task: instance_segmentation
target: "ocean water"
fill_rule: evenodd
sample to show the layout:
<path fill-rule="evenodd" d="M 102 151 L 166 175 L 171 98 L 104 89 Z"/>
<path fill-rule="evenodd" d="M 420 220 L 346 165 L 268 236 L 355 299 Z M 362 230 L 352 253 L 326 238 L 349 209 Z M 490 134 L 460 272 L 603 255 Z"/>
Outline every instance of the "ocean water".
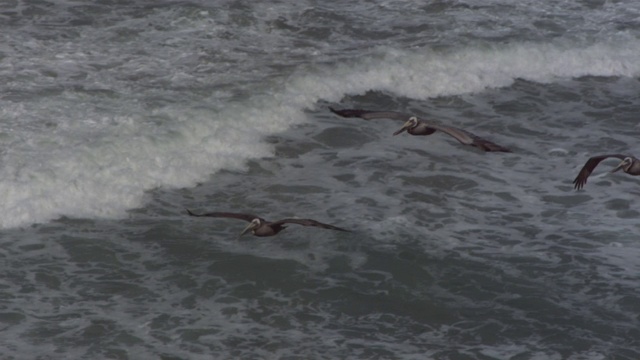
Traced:
<path fill-rule="evenodd" d="M 617 161 L 608 159 L 597 167 L 583 190 L 574 191 L 572 181 L 589 156 L 611 153 L 640 154 L 640 4 L 633 0 L 505 1 L 276 1 L 11 0 L 0 2 L 0 287 L 0 359 L 455 359 L 570 360 L 640 359 L 640 179 L 621 173 L 608 174 Z M 460 127 L 512 149 L 513 153 L 483 153 L 440 133 L 427 137 L 391 134 L 403 124 L 394 120 L 339 119 L 328 107 L 402 111 Z M 347 233 L 293 225 L 274 238 L 237 237 L 246 224 L 239 220 L 188 217 L 185 210 L 251 212 L 271 220 L 289 217 L 311 218 L 353 230 Z"/>

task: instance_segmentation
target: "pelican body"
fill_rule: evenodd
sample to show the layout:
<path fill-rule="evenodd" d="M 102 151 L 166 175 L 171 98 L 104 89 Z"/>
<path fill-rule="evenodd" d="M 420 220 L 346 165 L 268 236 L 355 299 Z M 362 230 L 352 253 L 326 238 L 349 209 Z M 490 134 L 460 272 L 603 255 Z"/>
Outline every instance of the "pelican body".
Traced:
<path fill-rule="evenodd" d="M 640 160 L 632 156 L 620 154 L 609 154 L 605 155 L 600 155 L 589 158 L 573 182 L 575 190 L 583 188 L 586 183 L 589 176 L 599 163 L 608 158 L 617 158 L 623 160 L 609 173 L 614 173 L 620 170 L 622 170 L 629 175 L 636 176 L 640 175 Z"/>
<path fill-rule="evenodd" d="M 305 226 L 310 226 L 340 231 L 349 232 L 351 231 L 331 225 L 322 223 L 311 219 L 307 219 L 287 218 L 272 222 L 267 221 L 261 217 L 251 214 L 223 212 L 213 212 L 202 214 L 196 214 L 187 209 L 187 211 L 190 216 L 201 217 L 210 217 L 233 218 L 248 221 L 249 223 L 241 233 L 240 236 L 242 236 L 249 232 L 258 237 L 267 237 L 276 235 L 287 227 L 285 224 L 290 223 Z"/>
<path fill-rule="evenodd" d="M 382 119 L 389 119 L 405 121 L 404 125 L 397 131 L 393 135 L 397 135 L 405 131 L 412 135 L 426 136 L 434 133 L 440 131 L 454 138 L 463 145 L 468 145 L 476 147 L 484 151 L 503 152 L 511 152 L 511 150 L 487 140 L 465 130 L 456 127 L 448 126 L 428 121 L 403 113 L 391 111 L 373 111 L 357 109 L 350 109 L 336 110 L 330 107 L 330 111 L 342 117 L 351 118 L 361 118 L 365 120 Z"/>

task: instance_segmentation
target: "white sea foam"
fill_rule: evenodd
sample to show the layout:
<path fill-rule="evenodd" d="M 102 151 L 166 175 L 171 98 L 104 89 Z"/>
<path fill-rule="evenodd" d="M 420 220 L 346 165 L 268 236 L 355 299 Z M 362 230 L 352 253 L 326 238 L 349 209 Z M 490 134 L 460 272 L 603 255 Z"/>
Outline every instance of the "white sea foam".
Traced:
<path fill-rule="evenodd" d="M 0 159 L 1 229 L 62 217 L 108 218 L 127 216 L 126 210 L 141 206 L 125 221 L 65 219 L 23 229 L 2 231 L 0 254 L 8 270 L 3 278 L 0 352 L 4 357 L 139 358 L 319 358 L 466 358 L 596 359 L 638 353 L 632 342 L 637 332 L 638 223 L 634 207 L 638 178 L 619 173 L 603 176 L 617 160 L 607 160 L 598 167 L 584 190 L 575 191 L 571 182 L 586 159 L 603 150 L 632 152 L 637 139 L 638 41 L 624 31 L 637 26 L 638 5 L 629 0 L 614 2 L 462 1 L 421 4 L 399 0 L 317 5 L 312 1 L 270 3 L 197 0 L 184 4 L 147 1 L 111 3 L 64 1 L 0 3 Z M 391 136 L 391 123 L 343 120 L 326 111 L 327 102 L 336 107 L 372 107 L 423 113 L 482 135 L 514 150 L 512 154 L 488 154 L 460 145 L 443 134 L 427 137 Z M 292 216 L 309 217 L 353 230 L 347 233 L 292 226 L 274 239 L 237 238 L 242 221 L 186 217 L 182 205 L 199 210 L 255 211 L 270 219 Z"/>
<path fill-rule="evenodd" d="M 216 103 L 217 110 L 195 110 L 196 104 L 175 104 L 148 112 L 138 101 L 115 102 L 107 96 L 64 92 L 60 95 L 26 103 L 7 102 L 2 108 L 3 124 L 1 132 L 3 170 L 0 176 L 0 192 L 2 196 L 0 227 L 7 228 L 45 221 L 61 216 L 82 217 L 121 217 L 129 209 L 142 205 L 144 191 L 155 188 L 190 186 L 221 169 L 242 169 L 246 160 L 273 155 L 273 149 L 261 140 L 267 135 L 280 132 L 307 119 L 302 110 L 315 106 L 318 100 L 338 101 L 346 94 L 360 94 L 370 90 L 379 90 L 416 99 L 475 92 L 510 85 L 517 77 L 540 82 L 586 75 L 634 77 L 640 74 L 640 40 L 626 39 L 584 46 L 526 43 L 439 52 L 424 48 L 410 51 L 382 48 L 367 59 L 317 67 L 292 74 L 283 87 L 273 82 L 268 94 L 252 96 L 241 101 Z M 69 69 L 65 59 L 57 59 L 56 72 L 62 73 Z M 81 68 L 83 57 L 75 53 L 73 63 Z M 99 107 L 107 107 L 106 114 Z"/>
<path fill-rule="evenodd" d="M 640 73 L 640 41 L 632 39 L 621 39 L 615 42 L 573 47 L 562 44 L 547 44 L 523 43 L 438 53 L 425 49 L 414 51 L 403 51 L 395 49 L 381 49 L 378 56 L 352 64 L 327 67 L 318 75 L 295 77 L 285 94 L 288 99 L 299 97 L 298 103 L 310 103 L 315 97 L 337 102 L 344 94 L 359 94 L 371 90 L 380 90 L 414 99 L 478 92 L 488 88 L 504 87 L 512 84 L 515 79 L 520 78 L 538 82 L 550 82 L 557 78 L 569 78 L 589 75 L 600 76 L 622 76 L 633 77 Z"/>

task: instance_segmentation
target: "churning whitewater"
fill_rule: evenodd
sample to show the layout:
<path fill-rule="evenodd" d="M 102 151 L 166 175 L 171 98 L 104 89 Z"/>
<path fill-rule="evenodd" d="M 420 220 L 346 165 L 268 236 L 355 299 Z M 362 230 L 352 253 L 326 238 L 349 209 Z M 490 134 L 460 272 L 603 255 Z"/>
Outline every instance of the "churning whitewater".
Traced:
<path fill-rule="evenodd" d="M 572 182 L 590 156 L 619 153 L 639 156 L 640 5 L 633 1 L 489 1 L 482 4 L 461 0 L 418 3 L 399 0 L 354 3 L 306 0 L 256 3 L 232 0 L 178 2 L 152 1 L 85 2 L 16 0 L 0 4 L 0 242 L 4 276 L 0 277 L 0 357 L 11 359 L 179 359 L 638 359 L 640 331 L 640 251 L 637 201 L 640 179 L 612 170 L 621 162 L 616 158 L 600 162 L 581 191 Z M 329 108 L 400 112 L 477 134 L 513 152 L 482 152 L 438 131 L 429 136 L 393 135 L 408 120 L 344 118 Z M 186 209 L 196 214 L 224 212 L 258 214 L 269 219 L 293 219 L 293 224 L 272 237 L 237 237 L 246 224 L 232 218 L 190 217 Z"/>
<path fill-rule="evenodd" d="M 345 95 L 379 91 L 420 99 L 460 95 L 509 86 L 518 78 L 541 83 L 584 76 L 637 76 L 640 71 L 640 42 L 621 39 L 616 43 L 595 44 L 584 48 L 576 46 L 522 44 L 514 46 L 494 46 L 490 48 L 457 50 L 435 55 L 430 50 L 404 51 L 382 48 L 371 54 L 369 59 L 353 61 L 337 66 L 319 66 L 305 74 L 295 73 L 284 80 L 272 80 L 271 94 L 248 95 L 244 100 L 206 109 L 204 104 L 177 105 L 167 109 L 156 109 L 148 113 L 138 104 L 129 113 L 110 117 L 95 108 L 101 101 L 114 107 L 119 105 L 99 91 L 94 94 L 75 94 L 67 90 L 60 91 L 61 104 L 49 103 L 50 99 L 43 99 L 35 104 L 11 104 L 3 109 L 3 116 L 8 118 L 8 126 L 18 126 L 22 118 L 36 117 L 31 125 L 15 136 L 5 136 L 4 170 L 0 184 L 4 195 L 2 227 L 7 228 L 48 221 L 62 216 L 77 217 L 123 217 L 129 209 L 143 206 L 145 191 L 160 187 L 169 188 L 192 186 L 221 169 L 241 170 L 248 159 L 274 156 L 273 149 L 263 139 L 310 120 L 304 111 L 317 106 L 318 101 L 338 101 Z M 88 110 L 85 98 L 92 106 Z M 80 62 L 79 67 L 91 66 Z"/>

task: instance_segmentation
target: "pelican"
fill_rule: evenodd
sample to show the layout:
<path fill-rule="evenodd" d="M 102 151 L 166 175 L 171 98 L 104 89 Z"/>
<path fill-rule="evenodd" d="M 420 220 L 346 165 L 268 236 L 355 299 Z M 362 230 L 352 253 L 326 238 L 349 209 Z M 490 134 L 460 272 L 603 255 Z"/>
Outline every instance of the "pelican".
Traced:
<path fill-rule="evenodd" d="M 622 160 L 610 173 L 614 173 L 622 169 L 627 174 L 635 176 L 640 175 L 640 160 L 632 156 L 620 154 L 610 154 L 606 155 L 600 155 L 589 158 L 573 182 L 575 190 L 583 188 L 587 181 L 587 179 L 599 163 L 605 159 L 613 157 Z"/>
<path fill-rule="evenodd" d="M 201 217 L 212 217 L 233 218 L 248 221 L 249 223 L 240 234 L 239 237 L 251 232 L 254 236 L 263 237 L 274 236 L 287 227 L 283 225 L 287 223 L 302 225 L 303 226 L 311 226 L 340 231 L 349 232 L 351 231 L 331 225 L 322 223 L 315 220 L 309 219 L 286 218 L 273 222 L 269 222 L 258 216 L 251 214 L 240 213 L 220 212 L 213 212 L 201 214 L 196 214 L 187 209 L 187 211 L 190 216 Z"/>
<path fill-rule="evenodd" d="M 350 109 L 336 110 L 330 107 L 330 111 L 342 117 L 350 118 L 355 117 L 367 120 L 387 118 L 388 119 L 401 120 L 406 121 L 401 128 L 393 134 L 397 135 L 405 131 L 412 135 L 430 135 L 437 131 L 441 131 L 453 137 L 462 144 L 477 147 L 484 151 L 505 152 L 511 152 L 510 150 L 462 129 L 450 126 L 447 126 L 432 122 L 423 120 L 411 115 L 392 111 L 372 111 L 357 109 Z"/>

